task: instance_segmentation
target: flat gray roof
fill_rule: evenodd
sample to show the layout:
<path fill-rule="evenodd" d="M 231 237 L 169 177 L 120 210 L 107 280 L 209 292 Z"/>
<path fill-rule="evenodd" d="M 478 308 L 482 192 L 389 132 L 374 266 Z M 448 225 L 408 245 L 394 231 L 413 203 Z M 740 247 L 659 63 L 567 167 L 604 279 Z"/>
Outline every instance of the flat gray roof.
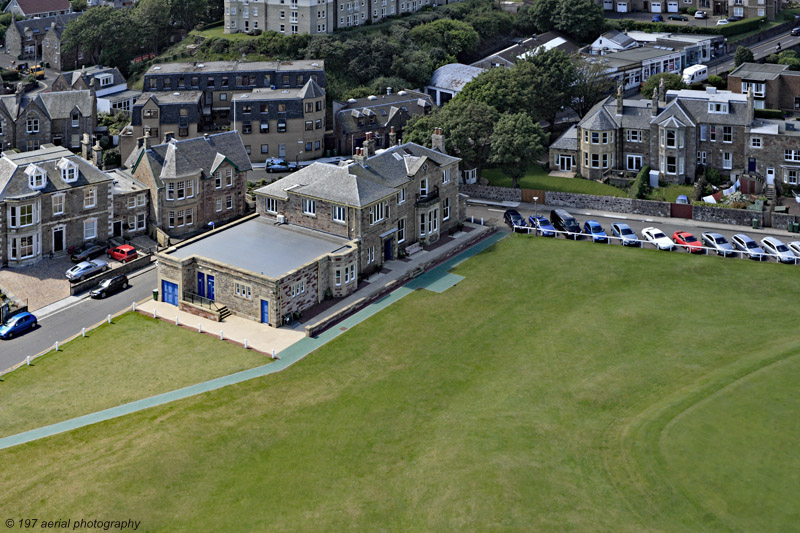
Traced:
<path fill-rule="evenodd" d="M 179 247 L 169 254 L 179 259 L 184 259 L 194 255 L 273 278 L 277 278 L 304 265 L 321 256 L 338 250 L 348 245 L 350 241 L 344 238 L 312 231 L 290 225 L 277 225 L 271 220 L 262 217 L 258 217 L 184 246 Z"/>

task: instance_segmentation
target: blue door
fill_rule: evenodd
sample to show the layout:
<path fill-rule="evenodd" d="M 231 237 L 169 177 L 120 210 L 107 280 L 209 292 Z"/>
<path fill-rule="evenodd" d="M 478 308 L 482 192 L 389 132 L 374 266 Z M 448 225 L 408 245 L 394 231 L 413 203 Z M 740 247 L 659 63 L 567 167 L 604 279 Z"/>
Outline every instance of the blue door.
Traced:
<path fill-rule="evenodd" d="M 206 297 L 213 302 L 215 298 L 214 281 L 214 276 L 210 275 L 207 275 L 207 285 L 206 283 L 207 291 Z"/>
<path fill-rule="evenodd" d="M 269 302 L 265 300 L 261 300 L 261 322 L 264 323 L 269 323 Z"/>
<path fill-rule="evenodd" d="M 162 280 L 162 301 L 169 304 L 177 306 L 178 304 L 178 288 L 177 284 Z"/>
<path fill-rule="evenodd" d="M 392 239 L 390 238 L 384 242 L 384 261 L 388 261 L 392 259 Z"/>
<path fill-rule="evenodd" d="M 197 285 L 197 292 L 200 297 L 205 297 L 206 291 L 206 285 L 205 274 L 198 272 Z"/>
<path fill-rule="evenodd" d="M 748 161 L 748 172 L 755 172 L 756 170 L 756 159 L 751 157 Z"/>

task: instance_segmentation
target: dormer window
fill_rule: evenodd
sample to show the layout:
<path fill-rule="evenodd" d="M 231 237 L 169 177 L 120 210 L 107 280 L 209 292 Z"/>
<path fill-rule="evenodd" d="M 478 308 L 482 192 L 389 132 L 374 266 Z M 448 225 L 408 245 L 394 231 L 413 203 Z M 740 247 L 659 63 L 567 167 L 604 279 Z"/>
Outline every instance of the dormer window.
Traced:
<path fill-rule="evenodd" d="M 65 158 L 61 158 L 56 166 L 60 171 L 62 180 L 66 183 L 72 183 L 76 181 L 78 176 L 78 168 L 75 162 Z"/>
<path fill-rule="evenodd" d="M 25 173 L 27 174 L 29 181 L 29 185 L 31 189 L 39 190 L 44 188 L 46 184 L 46 174 L 43 169 L 35 165 L 30 165 L 26 168 Z"/>
<path fill-rule="evenodd" d="M 708 107 L 708 113 L 724 114 L 728 114 L 728 102 L 723 103 L 717 102 L 709 102 Z"/>
<path fill-rule="evenodd" d="M 75 128 L 79 127 L 80 114 L 76 111 L 74 111 L 71 115 L 71 117 L 72 127 Z"/>

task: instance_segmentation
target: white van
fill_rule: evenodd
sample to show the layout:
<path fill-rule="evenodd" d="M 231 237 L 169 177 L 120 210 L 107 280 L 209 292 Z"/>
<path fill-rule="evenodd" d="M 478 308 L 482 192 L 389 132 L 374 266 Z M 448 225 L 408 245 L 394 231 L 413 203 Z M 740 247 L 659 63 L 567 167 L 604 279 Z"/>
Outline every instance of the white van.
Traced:
<path fill-rule="evenodd" d="M 690 85 L 694 83 L 700 82 L 704 81 L 708 79 L 708 70 L 707 66 L 703 65 L 694 65 L 687 68 L 683 71 L 682 79 L 685 84 Z"/>

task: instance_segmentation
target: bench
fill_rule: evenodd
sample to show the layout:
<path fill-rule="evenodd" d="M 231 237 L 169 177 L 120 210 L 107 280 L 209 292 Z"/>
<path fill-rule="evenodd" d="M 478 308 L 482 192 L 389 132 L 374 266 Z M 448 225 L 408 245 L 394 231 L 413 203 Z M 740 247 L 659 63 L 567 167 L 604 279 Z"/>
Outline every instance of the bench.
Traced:
<path fill-rule="evenodd" d="M 408 256 L 410 256 L 418 252 L 422 251 L 422 245 L 419 243 L 415 243 L 405 248 L 405 251 Z"/>

